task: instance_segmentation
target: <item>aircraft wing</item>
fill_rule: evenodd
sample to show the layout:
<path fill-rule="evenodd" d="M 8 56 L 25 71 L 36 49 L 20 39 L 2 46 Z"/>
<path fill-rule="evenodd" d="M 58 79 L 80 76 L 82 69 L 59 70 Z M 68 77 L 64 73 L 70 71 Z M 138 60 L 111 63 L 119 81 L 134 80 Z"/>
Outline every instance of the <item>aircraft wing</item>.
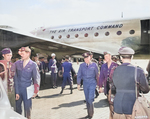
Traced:
<path fill-rule="evenodd" d="M 72 55 L 81 54 L 90 50 L 83 48 L 59 42 L 49 39 L 38 37 L 37 37 L 33 35 L 28 33 L 24 33 L 13 29 L 0 28 L 0 48 L 3 48 L 8 47 L 12 49 L 19 49 L 20 47 L 27 46 L 34 47 L 39 49 L 50 53 L 54 52 L 58 57 L 57 52 L 62 58 L 62 56 L 67 55 Z M 94 52 L 98 54 L 100 53 L 96 52 Z"/>

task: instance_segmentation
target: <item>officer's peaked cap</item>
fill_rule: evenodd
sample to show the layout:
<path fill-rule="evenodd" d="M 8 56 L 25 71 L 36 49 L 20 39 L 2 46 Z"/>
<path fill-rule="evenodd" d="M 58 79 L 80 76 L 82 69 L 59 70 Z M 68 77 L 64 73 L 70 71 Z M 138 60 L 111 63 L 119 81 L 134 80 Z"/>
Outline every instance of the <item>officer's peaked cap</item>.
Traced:
<path fill-rule="evenodd" d="M 99 56 L 100 59 L 102 59 L 102 56 Z"/>
<path fill-rule="evenodd" d="M 18 50 L 21 52 L 25 51 L 26 52 L 31 52 L 31 50 L 28 46 L 26 47 L 22 47 Z"/>
<path fill-rule="evenodd" d="M 132 48 L 128 47 L 121 47 L 118 52 L 120 55 L 131 55 L 135 54 L 135 52 Z"/>
<path fill-rule="evenodd" d="M 85 52 L 87 53 L 83 53 L 82 56 L 85 58 L 91 55 L 90 54 L 89 52 Z"/>
<path fill-rule="evenodd" d="M 51 57 L 56 56 L 54 52 L 53 54 L 52 52 Z"/>
<path fill-rule="evenodd" d="M 104 55 L 110 54 L 111 56 L 111 52 L 107 51 L 103 52 Z"/>
<path fill-rule="evenodd" d="M 93 55 L 93 52 L 91 51 L 90 50 L 89 55 Z"/>

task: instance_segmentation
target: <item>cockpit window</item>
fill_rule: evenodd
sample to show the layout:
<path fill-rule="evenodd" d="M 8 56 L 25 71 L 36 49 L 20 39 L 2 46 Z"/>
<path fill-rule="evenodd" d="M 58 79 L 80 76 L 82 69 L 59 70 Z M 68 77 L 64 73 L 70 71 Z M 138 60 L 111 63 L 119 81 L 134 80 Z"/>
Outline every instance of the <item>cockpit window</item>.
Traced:
<path fill-rule="evenodd" d="M 136 32 L 134 30 L 129 30 L 131 31 L 128 33 L 133 34 Z"/>
<path fill-rule="evenodd" d="M 122 33 L 123 32 L 119 31 L 118 30 L 117 35 L 121 35 Z"/>

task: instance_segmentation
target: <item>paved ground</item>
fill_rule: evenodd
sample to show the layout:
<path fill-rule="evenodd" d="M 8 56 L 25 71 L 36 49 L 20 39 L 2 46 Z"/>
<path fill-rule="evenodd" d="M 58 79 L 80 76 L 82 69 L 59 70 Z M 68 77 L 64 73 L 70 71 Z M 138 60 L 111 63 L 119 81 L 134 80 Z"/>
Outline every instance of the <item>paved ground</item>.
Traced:
<path fill-rule="evenodd" d="M 41 87 L 40 93 L 38 94 L 42 97 L 39 99 L 33 99 L 32 118 L 33 119 L 79 119 L 86 116 L 87 114 L 86 104 L 84 102 L 85 97 L 84 96 L 83 90 L 81 87 L 81 91 L 78 91 L 76 87 L 77 87 L 75 83 L 74 86 L 73 94 L 70 94 L 69 86 L 67 86 L 62 95 L 59 94 L 61 90 L 61 87 L 62 79 L 58 79 L 58 85 L 59 85 L 57 89 L 52 89 L 51 87 L 50 76 L 51 75 L 47 74 L 46 79 L 46 86 Z M 94 100 L 94 111 L 95 111 L 93 119 L 109 119 L 109 109 L 105 94 L 100 94 L 98 98 Z M 145 70 L 148 63 L 148 60 L 135 60 L 134 59 L 133 64 L 137 65 L 141 67 Z M 75 62 L 73 65 L 77 73 L 79 66 Z M 149 93 L 145 95 L 148 100 L 150 101 L 150 93 Z"/>
<path fill-rule="evenodd" d="M 63 94 L 59 94 L 61 90 L 61 88 L 60 86 L 56 89 L 49 88 L 52 86 L 50 85 L 46 85 L 43 90 L 43 86 L 42 89 L 39 94 L 41 98 L 39 99 L 34 99 L 32 100 L 33 104 L 32 111 L 32 119 L 78 119 L 86 116 L 87 114 L 86 104 L 84 102 L 85 97 L 84 96 L 83 89 L 82 87 L 80 92 L 79 90 L 78 92 L 77 87 L 75 83 L 74 86 L 73 94 L 70 94 L 70 91 L 69 86 L 66 86 L 66 89 L 65 89 Z M 103 94 L 99 94 L 101 95 L 94 101 L 94 111 L 95 111 L 93 119 L 108 119 L 108 115 L 109 111 L 108 104 L 106 98 Z M 51 82 L 49 81 L 50 75 L 47 75 L 47 83 L 50 84 Z M 60 85 L 62 81 L 59 79 L 58 85 Z"/>
<path fill-rule="evenodd" d="M 84 96 L 83 90 L 81 87 L 81 91 L 78 91 L 76 87 L 76 84 L 74 84 L 74 87 L 73 94 L 70 94 L 69 86 L 66 86 L 66 89 L 65 89 L 63 94 L 59 94 L 61 90 L 61 88 L 60 86 L 56 89 L 52 89 L 50 84 L 51 82 L 49 81 L 50 77 L 50 75 L 47 75 L 47 84 L 45 87 L 41 87 L 40 93 L 38 94 L 42 97 L 39 99 L 33 99 L 32 118 L 33 119 L 79 119 L 86 116 L 87 114 L 86 105 L 83 100 L 85 99 Z M 107 97 L 103 94 L 100 94 L 98 98 L 94 100 L 94 111 L 95 111 L 93 119 L 108 119 L 109 115 L 109 111 L 108 104 L 106 98 Z M 145 96 L 149 99 L 150 102 L 150 93 Z M 60 78 L 58 84 L 59 86 L 61 83 L 62 82 Z"/>

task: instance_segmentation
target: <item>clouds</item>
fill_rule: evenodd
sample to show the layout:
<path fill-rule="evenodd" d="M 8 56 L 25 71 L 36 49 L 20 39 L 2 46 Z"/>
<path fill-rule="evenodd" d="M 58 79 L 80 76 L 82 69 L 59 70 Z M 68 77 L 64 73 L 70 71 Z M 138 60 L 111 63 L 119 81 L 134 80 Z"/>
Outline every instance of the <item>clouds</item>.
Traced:
<path fill-rule="evenodd" d="M 1 4 L 0 5 L 0 24 L 12 24 L 17 27 L 30 30 L 41 26 L 55 26 L 69 24 L 75 24 L 82 23 L 95 22 L 107 20 L 117 19 L 121 18 L 121 14 L 123 11 L 124 15 L 124 18 L 140 17 L 149 15 L 150 7 L 149 8 L 150 1 L 148 0 L 117 0 L 64 0 L 31 0 L 33 1 L 25 0 L 14 0 L 10 2 L 9 0 L 2 0 Z M 11 6 L 11 5 L 13 1 L 13 6 Z"/>

